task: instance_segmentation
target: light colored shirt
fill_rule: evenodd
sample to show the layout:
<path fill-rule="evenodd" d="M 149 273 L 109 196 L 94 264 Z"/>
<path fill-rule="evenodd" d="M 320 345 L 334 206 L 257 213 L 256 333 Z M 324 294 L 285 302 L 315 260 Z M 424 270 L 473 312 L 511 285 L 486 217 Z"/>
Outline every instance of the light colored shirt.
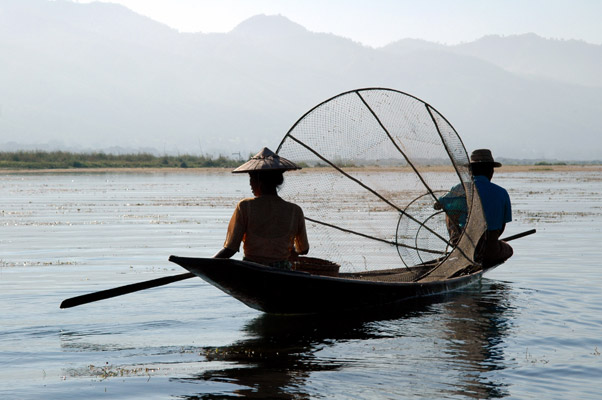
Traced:
<path fill-rule="evenodd" d="M 265 263 L 288 260 L 293 249 L 300 254 L 305 254 L 309 249 L 304 217 L 302 210 L 298 205 L 288 202 L 275 195 L 265 195 L 258 197 L 241 200 L 235 210 L 230 221 L 224 247 L 238 252 L 241 242 L 243 242 L 244 257 L 256 262 Z"/>
<path fill-rule="evenodd" d="M 501 230 L 504 226 L 504 224 L 512 221 L 511 206 L 510 197 L 505 189 L 491 182 L 484 176 L 475 176 L 474 179 L 481 201 L 484 212 L 488 231 Z"/>

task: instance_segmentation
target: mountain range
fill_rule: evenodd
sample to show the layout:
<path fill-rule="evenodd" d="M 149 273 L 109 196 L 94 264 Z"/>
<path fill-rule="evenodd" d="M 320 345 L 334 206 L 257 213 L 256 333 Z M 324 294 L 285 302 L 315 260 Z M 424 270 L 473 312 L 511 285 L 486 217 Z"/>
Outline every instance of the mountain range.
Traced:
<path fill-rule="evenodd" d="M 36 0 L 0 0 L 0 151 L 31 149 L 88 151 L 214 154 L 253 153 L 265 145 L 275 150 L 284 134 L 309 108 L 341 92 L 363 87 L 387 87 L 407 92 L 431 104 L 449 120 L 461 136 L 467 149 L 489 147 L 500 157 L 520 159 L 602 160 L 602 46 L 579 41 L 548 39 L 531 34 L 502 37 L 490 35 L 473 42 L 450 46 L 407 38 L 376 49 L 331 34 L 311 32 L 283 16 L 258 15 L 240 23 L 233 31 L 222 34 L 182 33 L 116 4 Z"/>

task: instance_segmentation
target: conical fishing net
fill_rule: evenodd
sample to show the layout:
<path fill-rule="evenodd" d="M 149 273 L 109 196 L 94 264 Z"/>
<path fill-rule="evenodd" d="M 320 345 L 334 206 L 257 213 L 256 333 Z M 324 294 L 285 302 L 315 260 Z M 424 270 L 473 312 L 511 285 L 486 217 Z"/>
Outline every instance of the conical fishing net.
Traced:
<path fill-rule="evenodd" d="M 403 268 L 413 271 L 412 280 L 445 279 L 475 268 L 475 250 L 477 242 L 486 228 L 478 194 L 473 188 L 468 156 L 461 140 L 451 124 L 436 110 L 428 104 L 408 94 L 390 89 L 372 88 L 346 92 L 321 103 L 298 120 L 286 135 L 277 150 L 278 154 L 306 168 L 286 174 L 281 196 L 300 205 L 305 213 L 312 256 L 331 260 L 341 265 L 341 272 L 357 272 Z M 457 223 L 458 211 L 440 198 L 451 198 L 455 192 L 456 204 L 461 204 L 461 227 Z M 424 267 L 412 269 L 416 264 Z"/>

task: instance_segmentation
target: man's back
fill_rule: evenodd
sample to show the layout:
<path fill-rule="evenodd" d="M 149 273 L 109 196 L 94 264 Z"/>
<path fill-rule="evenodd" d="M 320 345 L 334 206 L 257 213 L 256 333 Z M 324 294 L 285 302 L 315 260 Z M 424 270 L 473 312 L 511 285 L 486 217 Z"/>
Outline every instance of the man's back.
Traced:
<path fill-rule="evenodd" d="M 484 210 L 485 216 L 487 222 L 488 230 L 502 230 L 505 224 L 512 221 L 510 197 L 504 188 L 489 181 L 487 177 L 479 175 L 474 177 L 475 182 L 481 201 Z"/>

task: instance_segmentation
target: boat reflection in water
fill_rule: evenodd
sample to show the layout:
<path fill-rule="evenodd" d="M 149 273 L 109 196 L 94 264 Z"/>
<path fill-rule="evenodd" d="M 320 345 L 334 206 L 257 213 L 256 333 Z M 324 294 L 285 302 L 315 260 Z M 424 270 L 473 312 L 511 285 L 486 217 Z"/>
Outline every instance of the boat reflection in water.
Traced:
<path fill-rule="evenodd" d="M 304 398 L 350 396 L 356 398 L 365 396 L 348 392 L 350 388 L 369 397 L 388 398 L 401 396 L 429 398 L 455 396 L 474 398 L 499 398 L 509 395 L 499 380 L 488 380 L 487 372 L 507 368 L 512 361 L 505 359 L 503 340 L 511 326 L 509 321 L 514 311 L 509 305 L 509 288 L 502 283 L 486 280 L 458 292 L 428 298 L 402 311 L 389 309 L 371 313 L 319 316 L 282 316 L 263 314 L 249 323 L 244 330 L 251 337 L 228 346 L 203 349 L 207 360 L 231 363 L 231 367 L 217 370 L 206 370 L 190 378 L 173 378 L 172 381 L 203 384 L 210 382 L 224 384 L 222 393 L 197 393 L 188 399 L 247 398 Z M 374 375 L 379 376 L 380 385 L 374 386 Z"/>

